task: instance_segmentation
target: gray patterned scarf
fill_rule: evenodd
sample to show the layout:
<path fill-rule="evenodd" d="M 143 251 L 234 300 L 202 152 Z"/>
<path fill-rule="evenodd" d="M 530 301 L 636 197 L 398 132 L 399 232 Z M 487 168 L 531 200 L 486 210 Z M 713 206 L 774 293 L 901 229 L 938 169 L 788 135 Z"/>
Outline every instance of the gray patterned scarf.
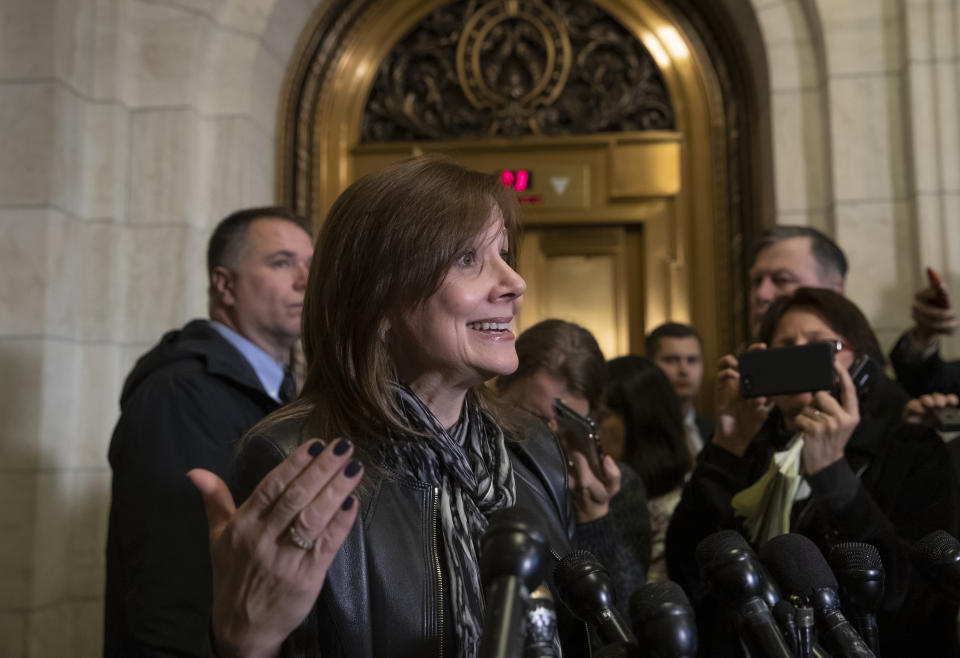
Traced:
<path fill-rule="evenodd" d="M 487 526 L 487 517 L 497 510 L 513 506 L 516 494 L 513 470 L 500 428 L 480 407 L 473 393 L 468 394 L 459 421 L 447 432 L 426 405 L 407 386 L 395 385 L 394 390 L 406 419 L 412 428 L 430 438 L 414 437 L 395 438 L 382 453 L 383 466 L 439 488 L 439 514 L 443 548 L 443 572 L 451 593 L 455 627 L 459 644 L 458 657 L 471 658 L 477 655 L 483 628 L 483 599 L 479 573 L 479 541 Z"/>

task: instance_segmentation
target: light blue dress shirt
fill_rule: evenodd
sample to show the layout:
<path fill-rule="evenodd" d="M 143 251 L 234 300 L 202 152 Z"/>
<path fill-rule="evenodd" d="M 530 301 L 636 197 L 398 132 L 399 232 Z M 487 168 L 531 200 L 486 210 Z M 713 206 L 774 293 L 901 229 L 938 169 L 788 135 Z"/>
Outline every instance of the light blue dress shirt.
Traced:
<path fill-rule="evenodd" d="M 210 321 L 211 325 L 229 342 L 241 353 L 254 370 L 264 390 L 270 397 L 279 402 L 279 391 L 284 375 L 284 365 L 273 360 L 271 356 L 242 336 L 228 327 L 216 321 Z"/>

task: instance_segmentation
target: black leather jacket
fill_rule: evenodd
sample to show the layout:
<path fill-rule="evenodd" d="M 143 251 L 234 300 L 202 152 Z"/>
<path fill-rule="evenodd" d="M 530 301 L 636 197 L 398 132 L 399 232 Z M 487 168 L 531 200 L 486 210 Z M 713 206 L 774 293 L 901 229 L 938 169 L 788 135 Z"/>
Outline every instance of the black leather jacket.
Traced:
<path fill-rule="evenodd" d="M 326 582 L 310 615 L 282 646 L 281 657 L 338 656 L 350 658 L 452 656 L 456 647 L 450 598 L 445 594 L 441 566 L 438 512 L 439 491 L 432 486 L 406 477 L 385 477 L 370 494 L 360 496 L 361 513 L 329 569 Z M 573 515 L 566 484 L 566 473 L 562 453 L 553 435 L 545 428 L 531 428 L 531 433 L 521 442 L 508 442 L 513 461 L 518 505 L 538 517 L 555 558 L 568 553 L 573 529 Z M 233 486 L 238 503 L 249 495 L 260 480 L 301 442 L 304 423 L 294 420 L 281 422 L 264 432 L 244 438 L 235 463 Z M 590 654 L 585 625 L 575 620 L 557 603 L 565 658 Z"/>

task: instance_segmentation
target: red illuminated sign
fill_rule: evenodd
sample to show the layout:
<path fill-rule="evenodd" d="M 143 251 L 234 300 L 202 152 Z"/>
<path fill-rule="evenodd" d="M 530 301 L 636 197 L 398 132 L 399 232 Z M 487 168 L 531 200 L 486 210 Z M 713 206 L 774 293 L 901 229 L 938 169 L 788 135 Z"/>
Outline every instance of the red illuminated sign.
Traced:
<path fill-rule="evenodd" d="M 530 183 L 530 172 L 526 170 L 503 170 L 500 175 L 503 184 L 519 192 L 525 191 L 528 187 Z"/>

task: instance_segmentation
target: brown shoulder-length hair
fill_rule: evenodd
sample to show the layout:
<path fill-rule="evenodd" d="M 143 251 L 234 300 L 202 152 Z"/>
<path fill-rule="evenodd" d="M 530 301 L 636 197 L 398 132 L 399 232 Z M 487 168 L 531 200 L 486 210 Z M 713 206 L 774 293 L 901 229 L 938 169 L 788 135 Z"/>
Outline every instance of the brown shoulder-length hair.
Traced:
<path fill-rule="evenodd" d="M 777 326 L 784 315 L 792 309 L 810 310 L 822 317 L 826 324 L 843 338 L 853 349 L 856 354 L 865 354 L 878 363 L 881 367 L 885 365 L 885 359 L 876 337 L 867 319 L 856 305 L 846 297 L 832 290 L 823 288 L 799 287 L 793 294 L 777 298 L 771 305 L 764 316 L 759 335 L 760 341 L 770 344 Z"/>
<path fill-rule="evenodd" d="M 592 411 L 596 410 L 601 402 L 606 371 L 606 364 L 602 351 L 594 336 L 585 328 L 577 324 L 559 319 L 546 319 L 525 330 L 516 340 L 519 367 L 514 373 L 499 377 L 496 382 L 498 390 L 505 391 L 513 383 L 534 375 L 541 370 L 563 382 L 569 391 L 587 399 Z"/>
<path fill-rule="evenodd" d="M 513 263 L 519 237 L 517 196 L 494 176 L 468 170 L 443 157 L 428 155 L 405 160 L 358 179 L 341 194 L 330 209 L 317 240 L 304 298 L 302 338 L 307 367 L 306 382 L 296 402 L 271 417 L 267 425 L 292 416 L 308 416 L 311 435 L 327 441 L 347 435 L 355 442 L 357 454 L 371 464 L 370 457 L 389 433 L 410 434 L 388 386 L 398 378 L 386 328 L 402 314 L 415 308 L 439 290 L 450 267 L 481 236 L 493 211 L 499 208 L 508 237 L 509 257 Z M 485 398 L 482 385 L 474 394 Z"/>

